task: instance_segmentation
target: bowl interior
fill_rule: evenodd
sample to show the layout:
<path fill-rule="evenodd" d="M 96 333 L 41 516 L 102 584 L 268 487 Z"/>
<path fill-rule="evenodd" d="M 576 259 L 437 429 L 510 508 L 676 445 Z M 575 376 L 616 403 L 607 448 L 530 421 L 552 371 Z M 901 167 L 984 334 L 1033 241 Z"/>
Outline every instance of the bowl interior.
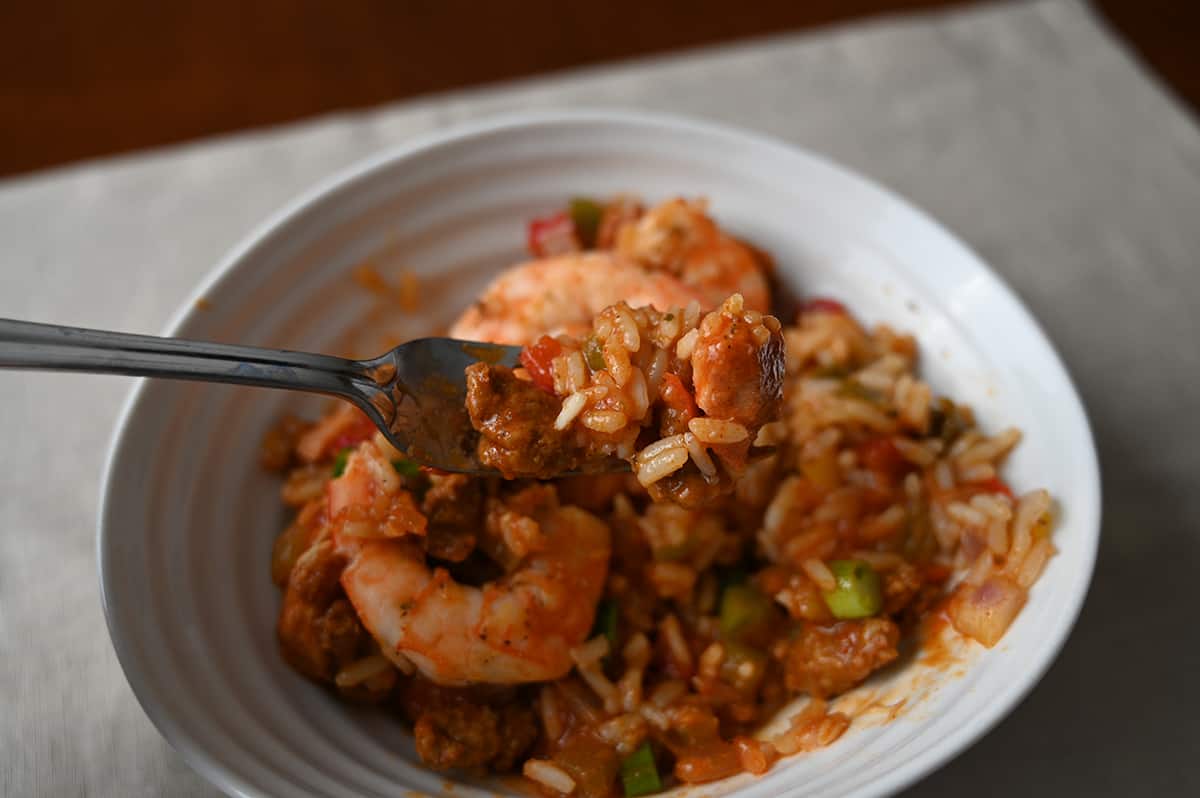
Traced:
<path fill-rule="evenodd" d="M 927 218 L 887 192 L 813 156 L 742 133 L 677 120 L 607 113 L 547 115 L 480 125 L 375 159 L 292 205 L 231 255 L 200 293 L 208 303 L 182 312 L 171 332 L 179 336 L 342 353 L 375 354 L 393 339 L 443 330 L 497 270 L 522 258 L 525 221 L 576 195 L 708 196 L 719 223 L 774 255 L 782 281 L 797 292 L 841 298 L 860 318 L 912 331 L 921 343 L 923 373 L 937 390 L 973 404 L 985 428 L 1017 424 L 1026 434 L 1006 473 L 1018 490 L 1047 486 L 1062 507 L 1054 557 L 1022 614 L 996 649 L 962 645 L 958 665 L 934 667 L 918 662 L 890 670 L 842 700 L 859 719 L 833 747 L 782 763 L 763 778 L 740 777 L 699 791 L 708 795 L 868 795 L 897 789 L 951 757 L 1012 708 L 1042 673 L 1064 640 L 1086 591 L 1098 535 L 1098 481 L 1091 439 L 1079 400 L 1053 350 L 1020 304 L 977 258 Z M 148 382 L 137 387 L 118 433 L 107 475 L 99 541 L 103 592 L 112 639 L 130 682 L 151 719 L 194 767 L 229 793 L 302 795 L 445 793 L 446 777 L 420 768 L 408 735 L 392 716 L 346 706 L 288 669 L 277 653 L 273 628 L 280 598 L 267 570 L 272 541 L 286 522 L 275 480 L 256 467 L 262 432 L 285 410 L 316 413 L 322 402 L 291 394 L 199 384 Z M 403 316 L 356 286 L 350 275 L 363 262 L 389 273 L 406 267 L 421 280 L 421 308 Z M 490 795 L 503 787 L 462 783 L 453 795 Z"/>

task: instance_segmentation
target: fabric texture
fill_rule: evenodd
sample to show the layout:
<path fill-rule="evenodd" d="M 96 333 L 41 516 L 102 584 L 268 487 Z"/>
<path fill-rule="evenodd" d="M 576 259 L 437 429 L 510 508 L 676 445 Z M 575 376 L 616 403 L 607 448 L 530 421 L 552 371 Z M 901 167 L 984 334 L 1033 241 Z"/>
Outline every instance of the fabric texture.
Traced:
<path fill-rule="evenodd" d="M 1195 122 L 1078 1 L 1050 0 L 887 19 L 469 91 L 0 182 L 0 316 L 156 333 L 224 251 L 288 199 L 338 168 L 423 132 L 497 112 L 540 107 L 619 106 L 685 113 L 754 128 L 827 155 L 885 183 L 940 219 L 1004 276 L 1040 318 L 1077 381 L 1094 423 L 1104 474 L 1104 531 L 1096 576 L 1079 624 L 1052 670 L 1017 710 L 971 750 L 912 789 L 919 795 L 1190 794 L 1200 792 L 1199 637 L 1195 634 L 1192 574 L 1200 569 L 1200 452 L 1196 417 L 1200 397 L 1200 136 Z M 195 796 L 215 794 L 159 736 L 137 704 L 115 659 L 99 602 L 94 543 L 100 474 L 116 414 L 131 384 L 120 378 L 2 372 L 0 376 L 0 436 L 7 450 L 0 485 L 0 795 Z"/>

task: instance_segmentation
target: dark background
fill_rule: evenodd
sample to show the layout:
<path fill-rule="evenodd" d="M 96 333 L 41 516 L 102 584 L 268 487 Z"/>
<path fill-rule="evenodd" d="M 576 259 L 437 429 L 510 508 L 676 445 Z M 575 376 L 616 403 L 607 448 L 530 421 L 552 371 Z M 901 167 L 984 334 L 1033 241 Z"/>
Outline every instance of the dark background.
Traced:
<path fill-rule="evenodd" d="M 0 4 L 0 176 L 93 157 L 390 101 L 420 94 L 759 35 L 804 29 L 873 15 L 970 4 L 961 0 L 602 0 L 514 0 L 510 2 L 439 0 L 124 0 L 11 0 Z M 1200 107 L 1200 2 L 1189 0 L 1099 0 L 1095 9 L 1192 108 Z"/>

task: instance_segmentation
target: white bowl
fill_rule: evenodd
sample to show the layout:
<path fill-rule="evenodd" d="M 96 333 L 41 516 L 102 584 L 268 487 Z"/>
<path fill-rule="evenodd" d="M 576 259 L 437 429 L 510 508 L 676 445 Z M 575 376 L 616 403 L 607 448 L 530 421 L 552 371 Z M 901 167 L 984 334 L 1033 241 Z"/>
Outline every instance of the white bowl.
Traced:
<path fill-rule="evenodd" d="M 858 316 L 913 331 L 922 345 L 924 374 L 936 389 L 973 404 L 984 426 L 1019 425 L 1027 434 L 1006 472 L 1018 489 L 1046 486 L 1062 505 L 1054 556 L 1019 618 L 996 649 L 962 646 L 963 667 L 933 669 L 914 662 L 860 688 L 843 703 L 851 708 L 909 698 L 895 719 L 882 724 L 879 709 L 865 711 L 843 738 L 827 749 L 781 763 L 763 778 L 740 777 L 698 790 L 705 795 L 879 795 L 900 789 L 952 758 L 1008 713 L 1035 684 L 1061 647 L 1084 599 L 1099 538 L 1099 482 L 1095 451 L 1082 405 L 1052 346 L 1014 295 L 974 254 L 925 215 L 877 185 L 810 154 L 749 133 L 697 122 L 642 114 L 586 112 L 524 115 L 458 128 L 380 155 L 324 183 L 265 223 L 222 262 L 167 329 L 169 335 L 315 350 L 336 346 L 373 312 L 371 299 L 347 277 L 365 259 L 385 270 L 404 265 L 420 276 L 425 291 L 420 312 L 397 323 L 396 334 L 413 335 L 443 327 L 473 298 L 492 272 L 522 257 L 524 222 L 577 194 L 604 195 L 633 191 L 652 199 L 679 194 L 708 196 L 721 224 L 773 253 L 784 281 L 806 292 L 845 299 Z M 421 768 L 398 719 L 347 706 L 294 673 L 278 655 L 273 628 L 280 596 L 268 577 L 270 545 L 285 521 L 274 480 L 256 467 L 261 432 L 285 409 L 313 409 L 312 401 L 287 393 L 162 381 L 139 383 L 125 409 L 108 459 L 98 543 L 103 600 L 113 643 L 131 686 L 151 720 L 197 771 L 228 793 L 244 795 L 406 795 L 448 793 L 446 777 Z M 455 796 L 494 794 L 496 788 L 455 785 Z"/>

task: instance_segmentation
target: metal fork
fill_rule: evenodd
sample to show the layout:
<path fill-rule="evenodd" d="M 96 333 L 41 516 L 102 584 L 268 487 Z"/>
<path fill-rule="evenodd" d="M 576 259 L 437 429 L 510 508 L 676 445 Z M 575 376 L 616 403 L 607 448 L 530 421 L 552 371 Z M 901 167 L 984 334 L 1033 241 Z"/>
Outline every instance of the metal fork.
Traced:
<path fill-rule="evenodd" d="M 465 409 L 465 368 L 478 361 L 511 367 L 517 365 L 520 348 L 444 338 L 424 338 L 405 343 L 376 358 L 358 361 L 320 354 L 185 340 L 0 319 L 0 368 L 84 372 L 229 383 L 319 393 L 343 398 L 363 410 L 396 448 L 422 464 L 453 472 L 496 474 L 476 460 L 475 436 Z"/>

